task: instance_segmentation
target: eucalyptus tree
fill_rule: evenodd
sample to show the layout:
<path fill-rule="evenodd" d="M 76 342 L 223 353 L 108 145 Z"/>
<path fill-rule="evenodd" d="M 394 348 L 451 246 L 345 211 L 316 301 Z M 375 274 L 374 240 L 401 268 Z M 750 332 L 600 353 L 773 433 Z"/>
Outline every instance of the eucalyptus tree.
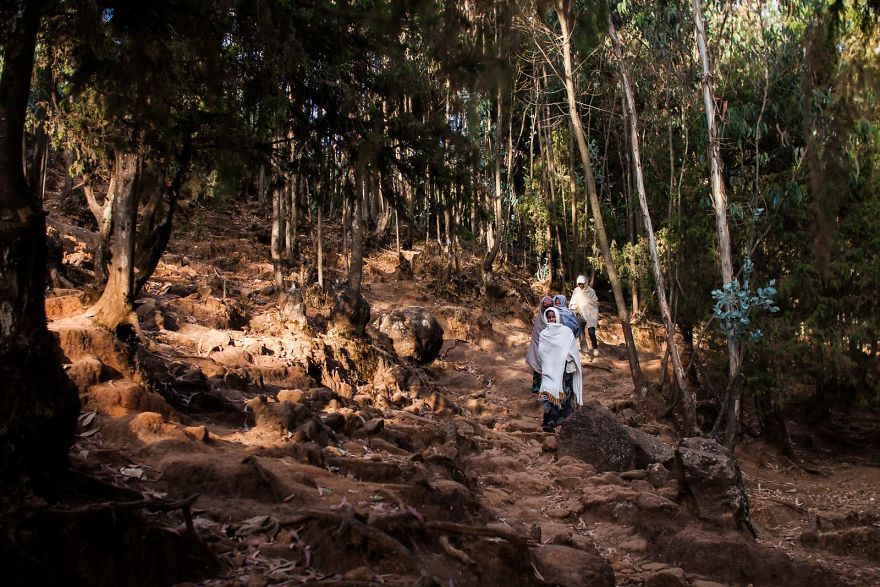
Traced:
<path fill-rule="evenodd" d="M 692 435 L 696 424 L 696 400 L 688 385 L 675 339 L 675 326 L 667 295 L 667 291 L 660 260 L 648 202 L 642 169 L 638 116 L 634 94 L 627 65 L 624 59 L 620 40 L 610 12 L 608 18 L 608 26 L 613 52 L 617 60 L 629 128 L 630 139 L 629 144 L 631 148 L 636 187 L 648 242 L 654 279 L 657 290 L 657 298 L 666 332 L 667 348 L 671 354 L 675 379 L 678 386 L 685 399 L 686 412 L 685 423 L 686 434 Z"/>
<path fill-rule="evenodd" d="M 644 384 L 644 377 L 641 371 L 637 350 L 633 336 L 628 311 L 615 265 L 613 260 L 595 184 L 594 175 L 582 122 L 577 106 L 574 84 L 571 39 L 576 20 L 575 3 L 571 0 L 558 0 L 554 7 L 561 31 L 560 35 L 563 71 L 569 113 L 585 176 L 587 192 L 606 269 L 612 288 L 626 344 L 628 361 L 635 388 L 640 391 Z M 608 9 L 603 3 L 602 9 Z"/>

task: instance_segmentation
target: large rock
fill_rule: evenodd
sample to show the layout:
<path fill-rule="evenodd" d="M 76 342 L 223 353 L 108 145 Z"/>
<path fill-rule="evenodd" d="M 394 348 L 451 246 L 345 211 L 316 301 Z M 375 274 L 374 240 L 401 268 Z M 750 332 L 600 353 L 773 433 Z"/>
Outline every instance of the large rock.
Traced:
<path fill-rule="evenodd" d="M 429 363 L 437 357 L 443 342 L 443 330 L 433 315 L 422 307 L 414 306 L 393 310 L 379 319 L 375 325 L 377 329 L 391 339 L 395 351 L 399 357 L 410 359 L 422 364 Z"/>
<path fill-rule="evenodd" d="M 634 428 L 627 426 L 623 426 L 632 441 L 635 449 L 635 466 L 640 469 L 647 468 L 650 464 L 659 463 L 666 466 L 670 466 L 674 461 L 675 456 L 674 449 L 656 437 Z"/>
<path fill-rule="evenodd" d="M 577 587 L 585 585 L 597 587 L 613 587 L 615 583 L 614 573 L 611 565 L 594 550 L 589 552 L 559 545 L 543 545 L 530 549 L 535 568 L 540 572 L 545 584 L 567 587 Z"/>
<path fill-rule="evenodd" d="M 443 306 L 435 309 L 436 318 L 441 325 L 447 339 L 455 339 L 477 344 L 482 340 L 491 336 L 492 330 L 491 322 L 482 310 L 474 308 L 468 308 L 457 306 Z"/>
<path fill-rule="evenodd" d="M 717 522 L 732 521 L 738 523 L 748 520 L 748 499 L 737 462 L 730 451 L 713 439 L 700 437 L 692 437 L 681 440 L 675 451 L 677 463 L 681 468 L 685 484 L 696 501 L 699 517 Z"/>
<path fill-rule="evenodd" d="M 583 406 L 563 422 L 558 431 L 557 453 L 559 457 L 572 456 L 592 465 L 599 471 L 627 471 L 634 468 L 636 460 L 635 446 L 625 428 L 610 410 L 593 401 Z"/>

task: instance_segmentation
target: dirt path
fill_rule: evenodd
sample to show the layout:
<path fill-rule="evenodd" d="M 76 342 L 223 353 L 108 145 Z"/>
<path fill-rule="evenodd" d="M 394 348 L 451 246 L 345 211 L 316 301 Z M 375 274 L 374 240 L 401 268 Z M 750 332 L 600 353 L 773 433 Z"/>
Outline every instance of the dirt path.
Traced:
<path fill-rule="evenodd" d="M 204 585 L 427 585 L 432 575 L 446 585 L 683 585 L 866 585 L 878 582 L 876 466 L 827 463 L 827 477 L 792 471 L 771 452 L 748 445 L 741 456 L 760 537 L 756 543 L 730 528 L 717 528 L 699 521 L 673 481 L 655 483 L 644 470 L 603 473 L 572 457 L 557 458 L 557 436 L 540 432 L 541 403 L 530 393 L 531 374 L 522 359 L 532 327 L 515 312 L 492 318 L 481 308 L 442 299 L 419 280 L 397 281 L 386 258 L 371 260 L 364 290 L 376 317 L 396 306 L 424 306 L 444 322 L 447 331 L 440 358 L 422 370 L 396 362 L 375 347 L 342 341 L 325 332 L 326 321 L 310 308 L 313 330 L 306 334 L 289 331 L 272 299 L 270 266 L 228 254 L 238 245 L 221 241 L 166 255 L 137 310 L 149 344 L 134 358 L 115 339 L 77 318 L 78 292 L 62 292 L 46 304 L 85 405 L 79 436 L 72 454 L 77 469 L 132 489 L 149 499 L 172 500 L 199 494 L 190 525 L 216 556 L 214 570 L 167 576 L 167 582 L 201 578 Z M 619 420 L 670 444 L 675 441 L 671 427 L 637 413 L 619 327 L 602 323 L 599 358 L 585 363 L 585 397 L 611 409 Z M 185 535 L 189 525 L 171 510 L 153 518 Z M 656 377 L 660 358 L 645 354 L 642 369 Z M 216 259 L 225 259 L 224 272 L 214 272 Z"/>
<path fill-rule="evenodd" d="M 530 393 L 531 373 L 523 358 L 532 328 L 520 320 L 495 321 L 493 337 L 478 344 L 461 341 L 446 342 L 444 355 L 429 370 L 468 416 L 491 427 L 481 454 L 469 458 L 467 471 L 477 477 L 479 499 L 504 522 L 518 528 L 540 528 L 543 543 L 594 545 L 614 568 L 618 585 L 642 585 L 646 578 L 673 566 L 667 558 L 649 548 L 650 535 L 640 535 L 636 528 L 595 517 L 583 509 L 583 489 L 597 483 L 590 468 L 576 470 L 583 464 L 555 458 L 553 437 L 540 431 L 541 402 Z M 875 463 L 825 461 L 818 474 L 800 468 L 763 444 L 746 441 L 737 453 L 749 488 L 753 520 L 759 531 L 759 544 L 802 561 L 818 561 L 837 577 L 832 583 L 855 585 L 880 584 L 880 509 L 880 470 Z M 674 445 L 674 432 L 666 426 L 642 418 L 633 412 L 633 391 L 619 324 L 603 322 L 600 338 L 600 357 L 594 360 L 584 358 L 585 401 L 596 400 L 617 412 L 618 416 Z M 392 298 L 403 304 L 417 302 L 401 292 L 399 284 L 375 284 L 372 294 L 381 309 Z M 642 354 L 642 369 L 656 379 L 661 364 L 658 356 Z M 574 476 L 576 483 L 560 474 L 561 470 Z"/>

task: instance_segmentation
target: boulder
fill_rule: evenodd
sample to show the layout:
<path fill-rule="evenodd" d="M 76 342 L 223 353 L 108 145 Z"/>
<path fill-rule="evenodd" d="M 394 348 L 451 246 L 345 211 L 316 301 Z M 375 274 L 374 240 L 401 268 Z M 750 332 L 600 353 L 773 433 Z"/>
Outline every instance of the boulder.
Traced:
<path fill-rule="evenodd" d="M 696 501 L 699 517 L 717 522 L 734 521 L 739 525 L 740 521 L 747 521 L 748 503 L 747 493 L 742 479 L 737 461 L 729 450 L 713 439 L 700 437 L 692 437 L 681 440 L 675 451 L 677 463 L 681 469 L 684 483 Z"/>
<path fill-rule="evenodd" d="M 626 431 L 634 445 L 635 453 L 635 464 L 637 468 L 643 469 L 654 463 L 659 463 L 667 466 L 671 465 L 675 457 L 674 449 L 656 437 L 634 428 L 628 426 L 624 426 L 624 430 Z"/>
<path fill-rule="evenodd" d="M 672 479 L 671 473 L 662 464 L 657 463 L 646 466 L 646 479 L 656 490 L 668 484 Z"/>
<path fill-rule="evenodd" d="M 466 341 L 471 343 L 478 344 L 484 339 L 490 337 L 492 333 L 492 327 L 491 322 L 482 310 L 457 306 L 441 306 L 434 310 L 437 319 L 441 325 L 447 338 Z"/>
<path fill-rule="evenodd" d="M 377 329 L 391 339 L 395 352 L 399 357 L 413 360 L 418 363 L 425 364 L 433 361 L 437 356 L 443 343 L 443 330 L 433 315 L 422 307 L 414 306 L 393 310 L 376 321 L 375 325 Z"/>
<path fill-rule="evenodd" d="M 636 458 L 635 446 L 624 426 L 620 424 L 615 415 L 597 402 L 593 401 L 583 406 L 563 422 L 557 433 L 557 453 L 560 457 L 573 456 L 594 466 L 597 471 L 628 471 L 635 468 Z"/>
<path fill-rule="evenodd" d="M 616 584 L 612 567 L 594 549 L 590 552 L 560 545 L 543 545 L 529 549 L 535 566 L 543 579 L 545 584 L 572 587 L 587 585 L 598 587 L 612 587 Z"/>

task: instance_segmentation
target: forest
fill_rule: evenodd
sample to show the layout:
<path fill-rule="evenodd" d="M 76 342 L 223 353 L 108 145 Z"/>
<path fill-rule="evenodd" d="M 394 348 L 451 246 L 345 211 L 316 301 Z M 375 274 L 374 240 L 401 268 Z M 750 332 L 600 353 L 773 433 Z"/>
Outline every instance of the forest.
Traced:
<path fill-rule="evenodd" d="M 0 559 L 8 585 L 260 585 L 865 585 L 880 581 L 880 313 L 878 309 L 880 224 L 880 3 L 876 0 L 162 0 L 3 0 L 0 7 Z M 542 296 L 571 293 L 582 274 L 600 301 L 599 354 L 583 361 L 584 402 L 555 433 L 543 431 L 524 356 Z"/>

